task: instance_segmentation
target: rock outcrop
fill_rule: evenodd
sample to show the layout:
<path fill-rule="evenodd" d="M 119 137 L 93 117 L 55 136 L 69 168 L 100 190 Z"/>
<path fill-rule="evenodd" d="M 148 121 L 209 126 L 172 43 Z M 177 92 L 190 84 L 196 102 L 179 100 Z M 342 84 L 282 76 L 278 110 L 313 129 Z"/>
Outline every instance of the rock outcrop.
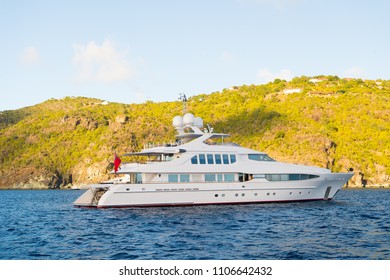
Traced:
<path fill-rule="evenodd" d="M 52 177 L 48 185 L 48 188 L 51 189 L 59 189 L 69 187 L 71 186 L 73 182 L 72 179 L 72 174 L 60 174 L 59 170 L 58 172 L 57 170 Z"/>

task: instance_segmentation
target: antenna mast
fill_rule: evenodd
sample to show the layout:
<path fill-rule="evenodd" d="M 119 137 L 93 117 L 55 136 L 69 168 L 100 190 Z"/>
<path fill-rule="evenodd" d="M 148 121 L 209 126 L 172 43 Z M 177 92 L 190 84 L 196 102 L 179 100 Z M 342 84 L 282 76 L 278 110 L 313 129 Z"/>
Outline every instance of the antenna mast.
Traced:
<path fill-rule="evenodd" d="M 184 93 L 180 93 L 179 101 L 180 100 L 181 100 L 183 104 L 183 115 L 185 115 L 187 111 L 186 106 L 187 98 L 185 94 Z"/>

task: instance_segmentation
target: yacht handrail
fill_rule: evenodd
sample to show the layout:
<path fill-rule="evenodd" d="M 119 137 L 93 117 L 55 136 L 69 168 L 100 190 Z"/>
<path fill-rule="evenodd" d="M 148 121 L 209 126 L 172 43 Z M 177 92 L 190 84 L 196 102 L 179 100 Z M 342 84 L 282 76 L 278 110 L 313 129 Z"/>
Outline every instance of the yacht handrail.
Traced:
<path fill-rule="evenodd" d="M 179 143 L 177 142 L 161 142 L 163 143 L 157 142 L 158 143 L 153 142 L 149 142 L 143 145 L 143 149 L 147 149 L 159 147 L 175 147 L 179 145 Z"/>

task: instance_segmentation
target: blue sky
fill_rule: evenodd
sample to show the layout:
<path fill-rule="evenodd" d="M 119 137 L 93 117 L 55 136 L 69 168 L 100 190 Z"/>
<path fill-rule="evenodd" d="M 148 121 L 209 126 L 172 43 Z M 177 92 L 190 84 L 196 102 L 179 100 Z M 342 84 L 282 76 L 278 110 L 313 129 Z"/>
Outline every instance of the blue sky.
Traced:
<path fill-rule="evenodd" d="M 0 0 L 0 111 L 33 105 L 51 98 L 62 98 L 66 96 L 85 96 L 126 103 L 138 103 L 146 100 L 159 101 L 174 101 L 182 91 L 188 96 L 219 91 L 234 85 L 267 83 L 277 77 L 289 80 L 294 76 L 337 75 L 341 77 L 357 77 L 365 79 L 390 79 L 390 16 L 390 1 L 280 0 L 252 0 L 142 1 L 98 0 L 36 1 Z"/>

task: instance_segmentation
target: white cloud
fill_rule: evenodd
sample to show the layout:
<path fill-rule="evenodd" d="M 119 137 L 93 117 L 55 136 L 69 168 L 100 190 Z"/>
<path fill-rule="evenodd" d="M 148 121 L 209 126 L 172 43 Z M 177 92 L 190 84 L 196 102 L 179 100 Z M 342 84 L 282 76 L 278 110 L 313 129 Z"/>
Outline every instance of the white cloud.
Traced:
<path fill-rule="evenodd" d="M 93 40 L 85 45 L 77 43 L 73 44 L 74 53 L 73 62 L 78 72 L 77 77 L 77 81 L 89 81 L 91 80 L 109 83 L 128 79 L 134 75 L 134 70 L 130 67 L 128 62 L 126 59 L 126 53 L 117 50 L 115 44 L 110 40 L 106 38 L 101 45 L 97 45 Z"/>
<path fill-rule="evenodd" d="M 286 69 L 281 70 L 279 73 L 273 73 L 267 69 L 265 67 L 257 72 L 257 76 L 260 80 L 261 82 L 266 83 L 271 82 L 278 78 L 284 80 L 290 81 L 293 77 L 293 73 L 290 70 Z"/>
<path fill-rule="evenodd" d="M 29 46 L 30 47 L 26 47 L 21 54 L 20 59 L 23 65 L 31 65 L 39 62 L 40 56 L 38 51 L 35 47 Z"/>

